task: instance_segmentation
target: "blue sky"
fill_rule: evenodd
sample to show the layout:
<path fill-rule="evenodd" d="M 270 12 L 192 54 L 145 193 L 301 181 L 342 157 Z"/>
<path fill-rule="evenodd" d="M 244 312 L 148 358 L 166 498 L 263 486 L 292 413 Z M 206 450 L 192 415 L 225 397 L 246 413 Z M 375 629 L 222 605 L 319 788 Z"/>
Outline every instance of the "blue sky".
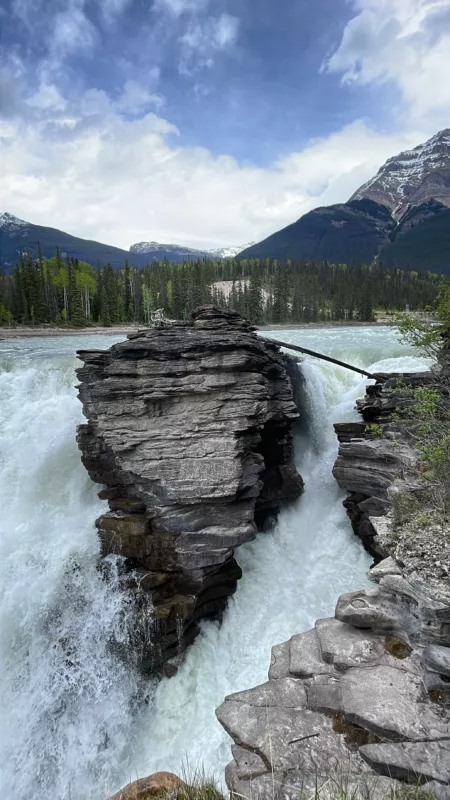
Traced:
<path fill-rule="evenodd" d="M 137 240 L 152 239 L 202 246 L 243 243 L 259 239 L 320 204 L 343 201 L 391 155 L 450 125 L 450 90 L 446 76 L 450 49 L 450 0 L 3 0 L 0 11 L 0 158 L 4 179 L 0 185 L 0 207 L 24 218 L 125 247 Z"/>

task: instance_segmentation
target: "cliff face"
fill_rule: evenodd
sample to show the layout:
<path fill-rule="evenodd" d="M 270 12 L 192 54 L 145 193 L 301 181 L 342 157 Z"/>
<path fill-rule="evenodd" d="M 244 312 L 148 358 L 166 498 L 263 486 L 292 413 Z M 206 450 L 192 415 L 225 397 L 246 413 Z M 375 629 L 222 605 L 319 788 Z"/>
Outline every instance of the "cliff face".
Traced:
<path fill-rule="evenodd" d="M 350 493 L 346 502 L 355 530 L 376 555 L 379 563 L 368 572 L 374 587 L 339 597 L 333 618 L 317 620 L 314 627 L 273 648 L 267 683 L 227 697 L 217 711 L 218 719 L 233 739 L 232 758 L 226 772 L 227 786 L 236 793 L 254 800 L 267 797 L 294 800 L 305 791 L 332 784 L 345 787 L 345 795 L 383 797 L 394 796 L 397 780 L 423 785 L 438 800 L 448 800 L 450 781 L 450 572 L 448 526 L 425 531 L 410 526 L 399 535 L 391 517 L 394 495 L 417 490 L 417 454 L 409 442 L 402 439 L 389 415 L 403 402 L 394 377 L 382 376 L 358 405 L 365 422 L 336 425 L 341 447 L 333 472 L 340 485 Z M 366 422 L 375 422 L 383 429 L 383 438 L 376 438 L 366 431 Z M 432 380 L 430 374 L 401 377 L 417 386 Z"/>
<path fill-rule="evenodd" d="M 283 501 L 300 496 L 304 485 L 293 464 L 292 426 L 299 417 L 288 372 L 294 363 L 280 353 L 277 346 L 259 340 L 252 327 L 234 312 L 207 306 L 195 310 L 191 321 L 139 332 L 106 351 L 80 351 L 79 356 L 85 365 L 78 370 L 80 397 L 88 423 L 79 427 L 78 439 L 83 461 L 93 481 L 106 485 L 99 495 L 109 502 L 110 510 L 97 521 L 103 556 L 113 553 L 125 556 L 129 586 L 134 590 L 144 616 L 148 612 L 152 622 L 143 642 L 143 666 L 150 669 L 178 654 L 196 636 L 198 619 L 220 615 L 241 574 L 233 555 L 234 548 L 255 538 L 258 523 L 276 512 Z"/>

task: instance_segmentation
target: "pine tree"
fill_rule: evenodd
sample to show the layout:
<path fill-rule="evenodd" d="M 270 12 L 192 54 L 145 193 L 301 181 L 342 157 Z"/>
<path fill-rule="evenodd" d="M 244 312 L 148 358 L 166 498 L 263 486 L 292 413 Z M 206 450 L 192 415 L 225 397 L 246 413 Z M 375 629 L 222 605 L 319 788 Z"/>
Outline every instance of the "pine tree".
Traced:
<path fill-rule="evenodd" d="M 287 274 L 284 269 L 278 269 L 275 274 L 273 307 L 273 322 L 279 324 L 287 321 L 289 313 L 289 290 Z"/>
<path fill-rule="evenodd" d="M 128 322 L 132 320 L 134 316 L 134 310 L 132 300 L 132 294 L 131 290 L 132 286 L 131 271 L 129 266 L 128 261 L 125 262 L 124 277 L 124 320 Z"/>
<path fill-rule="evenodd" d="M 68 265 L 69 277 L 69 319 L 71 324 L 76 327 L 82 327 L 85 325 L 85 321 L 80 290 L 77 284 L 77 269 L 78 265 L 76 260 L 71 260 Z"/>
<path fill-rule="evenodd" d="M 264 311 L 263 295 L 262 288 L 261 271 L 259 262 L 253 265 L 251 272 L 247 298 L 247 315 L 251 322 L 257 325 L 263 323 Z"/>

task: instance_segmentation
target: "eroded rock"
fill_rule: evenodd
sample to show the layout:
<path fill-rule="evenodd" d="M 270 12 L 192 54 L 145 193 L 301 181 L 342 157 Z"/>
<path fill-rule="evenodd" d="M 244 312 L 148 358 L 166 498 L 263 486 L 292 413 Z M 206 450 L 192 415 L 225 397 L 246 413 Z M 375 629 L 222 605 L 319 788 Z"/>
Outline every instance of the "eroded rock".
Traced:
<path fill-rule="evenodd" d="M 220 616 L 241 574 L 233 556 L 236 547 L 253 539 L 266 518 L 274 516 L 283 502 L 299 497 L 304 486 L 293 462 L 292 426 L 299 416 L 290 375 L 294 377 L 298 366 L 281 353 L 277 345 L 260 339 L 250 324 L 234 312 L 207 306 L 195 310 L 190 321 L 138 332 L 106 351 L 81 351 L 79 355 L 84 364 L 78 371 L 80 397 L 87 423 L 79 427 L 78 439 L 83 461 L 93 480 L 107 487 L 100 492 L 111 508 L 96 521 L 103 555 L 116 554 L 124 557 L 128 588 L 135 593 L 143 617 L 153 619 L 157 627 L 145 626 L 141 648 L 143 666 L 148 670 L 177 655 L 196 634 L 198 619 Z"/>

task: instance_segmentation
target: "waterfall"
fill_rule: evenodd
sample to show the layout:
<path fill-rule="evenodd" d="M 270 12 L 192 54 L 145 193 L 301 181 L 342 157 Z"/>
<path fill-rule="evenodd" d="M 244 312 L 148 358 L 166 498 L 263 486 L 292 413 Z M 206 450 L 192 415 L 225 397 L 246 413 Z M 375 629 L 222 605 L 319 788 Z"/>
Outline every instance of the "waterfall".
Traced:
<path fill-rule="evenodd" d="M 276 526 L 236 552 L 244 575 L 220 625 L 206 622 L 177 675 L 154 686 L 141 681 L 131 659 L 124 663 L 111 644 L 115 638 L 127 649 L 130 622 L 126 602 L 114 582 L 105 583 L 97 569 L 98 545 L 93 522 L 105 508 L 82 466 L 75 441 L 75 430 L 82 417 L 74 386 L 75 348 L 109 346 L 118 338 L 83 336 L 0 343 L 0 685 L 2 712 L 0 727 L 0 789 L 7 800 L 39 800 L 46 796 L 66 800 L 103 800 L 122 784 L 159 769 L 182 771 L 183 762 L 223 777 L 223 767 L 230 759 L 230 740 L 215 720 L 214 711 L 225 695 L 265 681 L 272 646 L 311 626 L 316 618 L 332 614 L 338 593 L 363 586 L 369 559 L 353 535 L 342 505 L 342 495 L 330 473 L 338 448 L 331 422 L 355 418 L 354 399 L 363 394 L 366 382 L 337 366 L 306 360 L 301 366 L 305 384 L 304 423 L 296 442 L 297 463 L 307 485 L 303 498 L 282 512 Z M 391 330 L 378 328 L 282 331 L 276 334 L 372 370 L 421 369 L 425 364 L 397 342 Z"/>

